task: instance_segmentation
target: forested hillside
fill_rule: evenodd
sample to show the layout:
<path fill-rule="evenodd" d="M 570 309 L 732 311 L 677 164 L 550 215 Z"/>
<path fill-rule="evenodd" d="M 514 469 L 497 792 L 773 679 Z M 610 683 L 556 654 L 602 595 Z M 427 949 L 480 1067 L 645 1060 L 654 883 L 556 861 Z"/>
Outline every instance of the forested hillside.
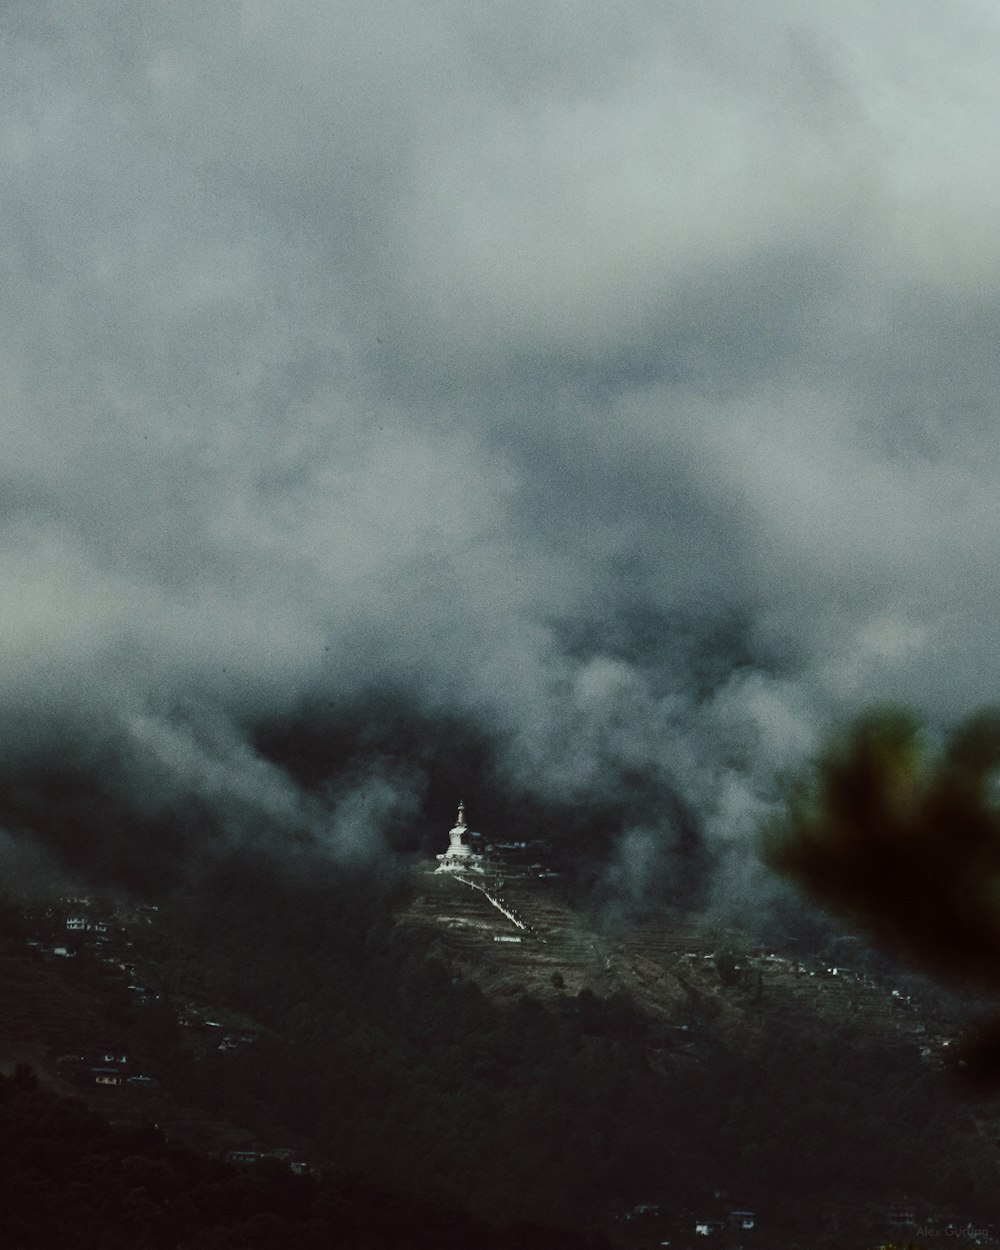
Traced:
<path fill-rule="evenodd" d="M 275 1250 L 343 1247 L 347 1250 L 419 1250 L 432 1245 L 443 1250 L 463 1250 L 472 1244 L 484 1250 L 584 1250 L 601 1245 L 553 1228 L 522 1223 L 502 1231 L 438 1195 L 403 1193 L 377 1180 L 328 1170 L 318 1175 L 296 1176 L 275 1159 L 241 1168 L 167 1143 L 157 1130 L 122 1130 L 79 1103 L 41 1089 L 31 1069 L 23 1065 L 9 1078 L 0 1077 L 0 1241 L 17 1250 L 49 1250 L 56 1245 L 85 1250 Z"/>
<path fill-rule="evenodd" d="M 63 960 L 58 973 L 117 1011 L 119 1035 L 158 1083 L 219 1121 L 241 1125 L 263 1146 L 291 1145 L 311 1162 L 380 1177 L 383 1184 L 463 1203 L 489 1221 L 543 1220 L 582 1230 L 615 1229 L 618 1217 L 645 1200 L 690 1213 L 721 1195 L 758 1213 L 757 1246 L 790 1245 L 808 1229 L 819 1245 L 854 1246 L 869 1232 L 877 1209 L 906 1194 L 930 1208 L 989 1215 L 996 1188 L 988 1117 L 957 1100 L 944 1072 L 925 1060 L 913 1042 L 778 1005 L 756 1015 L 753 1029 L 734 1030 L 725 994 L 748 996 L 753 989 L 735 984 L 696 1003 L 698 1044 L 692 1047 L 624 993 L 520 992 L 497 998 L 483 993 L 468 962 L 460 975 L 434 936 L 397 923 L 412 893 L 414 878 L 339 870 L 297 878 L 258 858 L 234 857 L 160 904 L 127 938 L 142 992 L 127 993 L 98 959 Z M 211 1029 L 183 1027 L 197 1012 L 240 1024 L 239 1042 L 223 1044 Z M 10 931 L 8 951 L 25 937 Z"/>

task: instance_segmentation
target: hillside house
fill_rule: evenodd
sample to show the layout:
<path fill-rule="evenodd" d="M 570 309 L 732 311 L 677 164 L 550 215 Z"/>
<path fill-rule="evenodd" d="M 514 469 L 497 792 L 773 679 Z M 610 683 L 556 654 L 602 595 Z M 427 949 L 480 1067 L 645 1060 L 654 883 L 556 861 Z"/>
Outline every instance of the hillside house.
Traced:
<path fill-rule="evenodd" d="M 108 924 L 103 921 L 92 920 L 83 915 L 76 914 L 68 917 L 65 922 L 65 929 L 70 932 L 92 932 L 103 935 L 108 933 Z"/>
<path fill-rule="evenodd" d="M 117 1069 L 105 1067 L 96 1067 L 91 1069 L 95 1084 L 100 1086 L 111 1087 L 118 1087 L 124 1084 L 124 1079 L 121 1073 Z"/>
<path fill-rule="evenodd" d="M 886 1217 L 889 1224 L 896 1229 L 909 1227 L 917 1224 L 918 1220 L 915 1208 L 909 1200 L 900 1200 L 890 1204 L 886 1211 Z"/>
<path fill-rule="evenodd" d="M 243 1165 L 252 1164 L 260 1161 L 263 1156 L 261 1152 L 249 1150 L 231 1150 L 225 1155 L 226 1159 L 229 1163 Z"/>

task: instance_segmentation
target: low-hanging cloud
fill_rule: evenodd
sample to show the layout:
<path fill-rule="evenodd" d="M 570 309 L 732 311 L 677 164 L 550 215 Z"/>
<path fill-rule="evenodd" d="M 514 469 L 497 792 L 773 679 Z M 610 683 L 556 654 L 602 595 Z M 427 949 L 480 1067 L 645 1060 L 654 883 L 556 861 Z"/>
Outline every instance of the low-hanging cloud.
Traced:
<path fill-rule="evenodd" d="M 223 9 L 147 3 L 8 4 L 0 63 L 0 236 L 5 272 L 0 314 L 0 554 L 5 846 L 37 843 L 81 873 L 87 862 L 46 819 L 44 760 L 101 779 L 125 830 L 105 857 L 96 817 L 85 836 L 120 876 L 188 802 L 200 812 L 169 862 L 196 858 L 211 843 L 310 838 L 332 855 L 357 853 L 442 816 L 439 788 L 465 769 L 502 821 L 590 810 L 606 822 L 629 890 L 671 861 L 661 851 L 698 840 L 730 894 L 756 888 L 747 850 L 777 786 L 831 718 L 872 700 L 909 700 L 943 722 L 997 696 L 996 327 L 1000 254 L 992 213 L 1000 175 L 992 132 L 1000 94 L 1000 19 L 985 3 L 842 5 L 812 14 L 778 0 L 753 8 L 633 2 L 611 14 L 586 0 L 492 6 L 243 2 Z"/>

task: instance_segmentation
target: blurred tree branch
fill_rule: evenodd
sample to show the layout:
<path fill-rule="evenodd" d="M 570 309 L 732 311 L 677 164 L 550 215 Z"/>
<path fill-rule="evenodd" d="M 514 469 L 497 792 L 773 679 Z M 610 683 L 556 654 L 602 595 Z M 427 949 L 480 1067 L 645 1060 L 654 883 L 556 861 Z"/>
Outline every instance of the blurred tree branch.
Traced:
<path fill-rule="evenodd" d="M 958 727 L 943 743 L 936 743 L 914 716 L 896 708 L 868 713 L 827 745 L 810 770 L 792 789 L 783 816 L 763 832 L 764 859 L 827 909 L 842 916 L 882 947 L 951 985 L 996 994 L 1000 987 L 1000 808 L 996 778 L 1000 764 L 1000 713 L 982 712 Z M 1000 1022 L 982 1033 L 965 1053 L 966 1077 L 977 1084 L 1000 1084 Z"/>

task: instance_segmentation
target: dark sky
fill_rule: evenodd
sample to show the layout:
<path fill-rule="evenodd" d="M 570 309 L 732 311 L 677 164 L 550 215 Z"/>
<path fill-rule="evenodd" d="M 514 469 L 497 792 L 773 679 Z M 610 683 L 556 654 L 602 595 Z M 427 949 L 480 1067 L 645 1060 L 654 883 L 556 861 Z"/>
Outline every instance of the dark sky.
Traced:
<path fill-rule="evenodd" d="M 719 890 L 747 888 L 745 856 L 779 773 L 809 751 L 826 725 L 875 700 L 904 699 L 941 724 L 997 698 L 998 387 L 1000 16 L 988 2 L 669 2 L 395 3 L 5 0 L 0 58 L 0 306 L 2 733 L 10 776 L 58 750 L 136 807 L 195 802 L 233 839 L 307 828 L 336 854 L 358 848 L 392 819 L 427 820 L 428 749 L 355 751 L 347 781 L 331 758 L 329 792 L 305 794 L 283 761 L 259 750 L 261 725 L 300 724 L 388 691 L 427 725 L 463 722 L 491 736 L 494 784 L 572 808 L 645 784 L 652 800 L 624 821 L 616 877 L 627 889 L 676 835 L 676 807 L 655 795 L 678 795 L 709 845 L 724 849 Z M 11 872 L 25 869 L 24 810 L 0 841 Z"/>

